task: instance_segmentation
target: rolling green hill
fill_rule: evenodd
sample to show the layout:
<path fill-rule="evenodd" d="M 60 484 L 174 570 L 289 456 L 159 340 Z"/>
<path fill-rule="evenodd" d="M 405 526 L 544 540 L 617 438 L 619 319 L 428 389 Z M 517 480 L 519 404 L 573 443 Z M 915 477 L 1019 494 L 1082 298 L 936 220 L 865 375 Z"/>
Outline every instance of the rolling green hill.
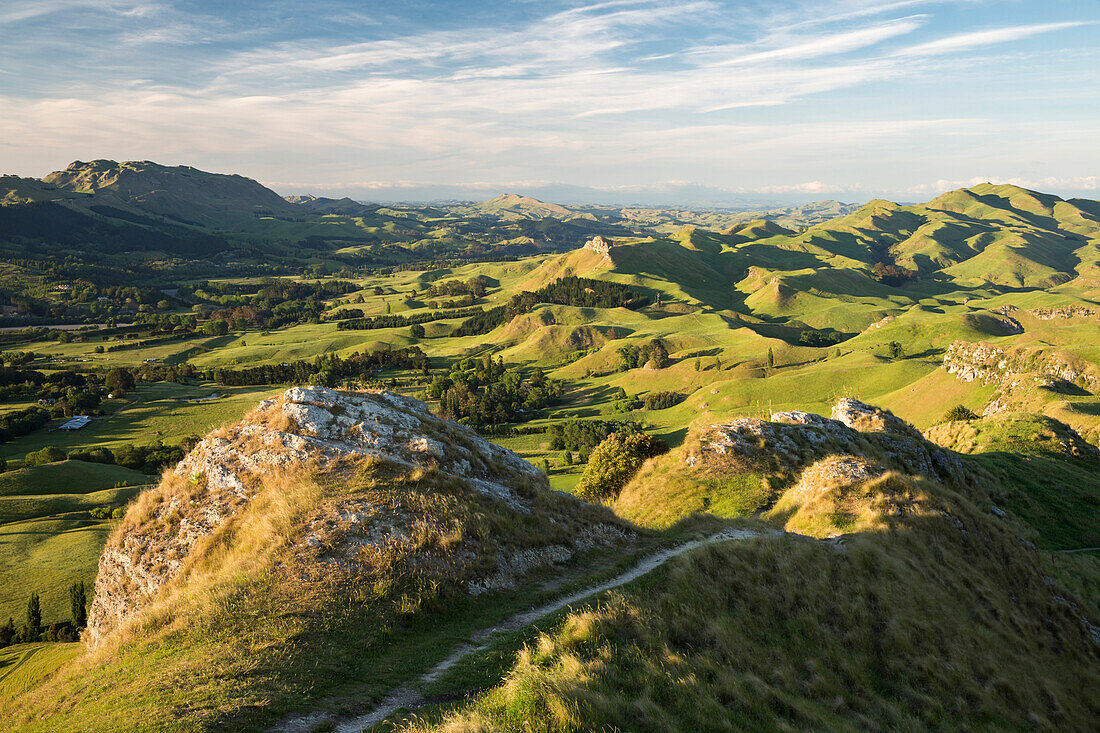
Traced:
<path fill-rule="evenodd" d="M 0 715 L 31 731 L 62 727 L 210 729 L 349 726 L 400 691 L 415 720 L 391 706 L 383 717 L 403 729 L 477 729 L 896 728 L 1085 728 L 1098 711 L 1087 697 L 1098 658 L 1090 642 L 1100 605 L 1097 527 L 1100 406 L 1100 204 L 985 183 L 916 205 L 827 203 L 767 212 L 560 206 L 509 194 L 478 204 L 388 206 L 309 196 L 281 198 L 251 180 L 147 163 L 91 162 L 43 180 L 0 179 L 0 303 L 12 321 L 80 314 L 102 330 L 4 332 L 2 416 L 33 408 L 53 410 L 45 426 L 1 432 L 0 457 L 17 466 L 31 450 L 180 446 L 210 432 L 205 447 L 149 491 L 145 475 L 114 465 L 68 461 L 0 473 L 0 620 L 21 620 L 30 592 L 41 592 L 46 623 L 67 618 L 67 587 L 75 580 L 112 577 L 99 603 L 122 617 L 149 600 L 150 611 L 94 652 L 22 646 L 0 653 Z M 567 498 L 595 462 L 591 444 L 560 440 L 566 430 L 644 432 L 672 449 L 649 461 L 606 508 Z M 267 414 L 305 380 L 351 390 L 384 388 L 461 416 L 482 434 L 434 422 L 430 435 L 405 435 L 405 423 L 435 419 L 400 398 L 352 391 L 340 399 L 378 402 L 354 418 L 332 404 L 332 421 L 316 424 L 325 391 L 280 416 Z M 106 398 L 105 378 L 122 367 L 137 381 L 81 431 L 55 430 L 84 389 Z M 831 412 L 846 397 L 888 408 L 853 432 L 791 411 Z M 317 453 L 363 434 L 379 460 Z M 516 384 L 533 388 L 493 410 L 459 412 L 461 399 L 502 400 Z M 272 457 L 302 471 L 229 479 Z M 701 450 L 714 425 L 727 426 L 722 449 Z M 99 520 L 89 510 L 127 507 L 126 520 Z M 333 363 L 369 356 L 362 367 L 339 372 Z M 608 587 L 639 561 L 649 570 Z M 115 623 L 97 611 L 96 640 Z"/>

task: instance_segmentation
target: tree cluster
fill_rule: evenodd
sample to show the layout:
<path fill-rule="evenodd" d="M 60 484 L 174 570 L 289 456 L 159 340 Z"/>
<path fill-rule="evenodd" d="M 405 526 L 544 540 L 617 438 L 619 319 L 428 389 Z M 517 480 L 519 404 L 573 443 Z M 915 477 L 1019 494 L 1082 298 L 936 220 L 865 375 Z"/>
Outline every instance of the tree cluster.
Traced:
<path fill-rule="evenodd" d="M 643 397 L 642 401 L 646 409 L 653 410 L 657 410 L 666 409 L 680 403 L 684 399 L 684 395 L 680 393 L 672 391 L 658 391 L 648 393 Z"/>
<path fill-rule="evenodd" d="M 455 363 L 447 376 L 437 376 L 428 387 L 425 395 L 440 402 L 439 412 L 442 416 L 470 424 L 487 425 L 522 421 L 531 418 L 536 410 L 547 407 L 560 398 L 564 388 L 560 381 L 547 378 L 540 368 L 525 372 L 517 368 L 507 368 L 502 360 L 487 356 L 482 359 L 469 358 Z"/>
<path fill-rule="evenodd" d="M 395 315 L 389 314 L 363 318 L 355 318 L 338 322 L 337 330 L 370 330 L 384 328 L 406 327 L 411 325 L 455 318 L 476 317 L 483 313 L 480 307 L 473 308 L 439 311 L 408 315 Z"/>
<path fill-rule="evenodd" d="M 18 643 L 26 643 L 42 641 L 57 642 L 71 642 L 76 641 L 80 630 L 87 625 L 87 595 L 83 581 L 76 581 L 69 587 L 70 621 L 52 623 L 48 628 L 43 625 L 40 595 L 35 591 L 29 595 L 24 624 L 17 629 L 13 618 L 9 617 L 8 622 L 0 627 L 0 647 Z"/>
<path fill-rule="evenodd" d="M 5 413 L 0 418 L 0 442 L 6 442 L 20 436 L 28 434 L 44 426 L 50 419 L 50 412 L 42 407 L 32 406 Z"/>
<path fill-rule="evenodd" d="M 640 432 L 638 425 L 632 422 L 593 420 L 569 420 L 551 424 L 546 431 L 550 438 L 550 450 L 568 449 L 588 454 L 606 438 L 613 433 L 628 435 Z"/>
<path fill-rule="evenodd" d="M 834 345 L 845 339 L 843 334 L 835 332 L 812 330 L 805 330 L 800 333 L 798 344 L 803 346 L 818 347 L 826 347 Z"/>
<path fill-rule="evenodd" d="M 917 271 L 901 267 L 895 264 L 880 261 L 875 263 L 872 268 L 872 273 L 875 279 L 879 282 L 892 287 L 897 287 L 905 284 L 917 278 L 919 274 Z"/>
<path fill-rule="evenodd" d="M 451 280 L 436 283 L 430 286 L 425 293 L 425 297 L 433 298 L 442 297 L 452 297 L 468 295 L 476 299 L 484 296 L 490 284 L 490 280 L 484 276 L 476 276 L 465 281 Z"/>
<path fill-rule="evenodd" d="M 430 368 L 430 360 L 419 346 L 411 346 L 397 349 L 381 349 L 374 351 L 357 353 L 344 357 L 334 354 L 322 355 L 313 360 L 235 369 L 221 366 L 207 376 L 219 384 L 231 386 L 310 383 L 332 387 L 344 379 L 369 380 L 376 371 L 398 369 L 407 369 L 425 372 Z"/>
<path fill-rule="evenodd" d="M 518 315 L 529 312 L 538 304 L 552 304 L 594 308 L 605 308 L 622 307 L 637 309 L 649 303 L 649 297 L 621 284 L 567 275 L 533 292 L 525 291 L 512 296 L 507 305 L 498 306 L 467 320 L 454 331 L 454 336 L 467 336 L 487 333 Z"/>
<path fill-rule="evenodd" d="M 618 348 L 617 352 L 620 358 L 619 371 L 625 371 L 643 366 L 651 361 L 654 367 L 660 369 L 668 367 L 671 363 L 668 351 L 660 339 L 653 339 L 640 346 L 633 344 L 627 344 Z"/>

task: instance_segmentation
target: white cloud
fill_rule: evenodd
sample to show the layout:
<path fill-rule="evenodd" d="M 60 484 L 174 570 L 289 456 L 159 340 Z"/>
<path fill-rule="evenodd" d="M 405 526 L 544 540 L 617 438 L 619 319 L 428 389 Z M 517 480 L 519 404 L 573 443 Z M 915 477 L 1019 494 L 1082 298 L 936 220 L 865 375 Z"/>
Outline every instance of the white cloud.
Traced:
<path fill-rule="evenodd" d="M 749 65 L 770 62 L 809 59 L 829 55 L 845 53 L 877 44 L 885 40 L 913 32 L 924 24 L 921 18 L 905 18 L 858 30 L 832 34 L 806 40 L 785 38 L 786 44 L 777 48 L 740 55 L 735 55 L 730 58 L 715 62 L 716 65 Z M 715 53 L 720 49 L 708 49 L 708 53 Z"/>
<path fill-rule="evenodd" d="M 1084 176 L 1062 177 L 1053 176 L 1033 178 L 978 175 L 965 179 L 951 180 L 941 179 L 931 183 L 919 184 L 908 189 L 909 193 L 920 195 L 934 195 L 961 188 L 968 188 L 982 183 L 1007 184 L 1038 191 L 1072 191 L 1083 192 L 1100 190 L 1100 176 Z"/>
<path fill-rule="evenodd" d="M 1085 22 L 1062 22 L 1009 27 L 959 34 L 899 50 L 895 55 L 908 57 L 941 55 L 965 51 L 984 46 L 1020 40 L 1037 35 L 1089 24 Z"/>

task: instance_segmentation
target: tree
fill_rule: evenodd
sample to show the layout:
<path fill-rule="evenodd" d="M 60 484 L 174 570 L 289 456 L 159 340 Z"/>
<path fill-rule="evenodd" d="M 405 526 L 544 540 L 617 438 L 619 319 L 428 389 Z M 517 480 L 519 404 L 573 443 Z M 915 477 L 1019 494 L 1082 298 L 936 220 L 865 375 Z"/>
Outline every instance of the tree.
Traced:
<path fill-rule="evenodd" d="M 662 341 L 653 338 L 649 345 L 649 359 L 657 369 L 664 369 L 672 363 L 668 352 Z"/>
<path fill-rule="evenodd" d="M 887 346 L 887 351 L 890 358 L 895 360 L 904 357 L 904 350 L 901 344 L 896 341 L 890 341 Z"/>
<path fill-rule="evenodd" d="M 767 353 L 767 366 L 770 368 L 774 367 L 775 362 L 773 349 L 770 346 Z"/>
<path fill-rule="evenodd" d="M 562 459 L 563 465 L 569 466 L 573 465 L 574 461 L 573 455 L 570 451 L 566 450 L 562 452 Z"/>
<path fill-rule="evenodd" d="M 413 324 L 410 328 L 410 334 L 412 338 L 419 339 L 423 339 L 426 335 L 426 331 L 423 325 L 419 324 Z"/>
<path fill-rule="evenodd" d="M 540 461 L 540 469 L 543 473 L 548 475 L 550 471 L 550 464 L 548 459 L 545 458 Z"/>
<path fill-rule="evenodd" d="M 42 620 L 39 595 L 35 592 L 32 592 L 29 598 L 27 609 L 26 620 L 27 636 L 26 641 L 33 641 L 37 640 L 41 632 L 41 622 Z"/>
<path fill-rule="evenodd" d="M 312 385 L 330 388 L 335 387 L 339 381 L 339 377 L 333 369 L 323 369 L 310 375 L 308 380 Z"/>
<path fill-rule="evenodd" d="M 207 336 L 223 336 L 229 333 L 229 323 L 224 319 L 213 319 L 205 322 L 202 329 L 202 333 Z"/>
<path fill-rule="evenodd" d="M 75 628 L 80 629 L 86 625 L 87 617 L 86 609 L 87 603 L 84 583 L 82 580 L 73 583 L 69 589 L 69 593 L 72 622 Z"/>
<path fill-rule="evenodd" d="M 642 433 L 627 435 L 612 433 L 600 443 L 588 458 L 588 463 L 577 486 L 577 495 L 588 501 L 607 501 L 614 500 L 623 487 L 635 474 L 646 459 L 668 451 L 667 444 Z"/>
<path fill-rule="evenodd" d="M 16 631 L 13 618 L 9 616 L 9 618 L 6 624 L 0 628 L 0 647 L 9 645 L 13 642 L 16 636 Z"/>
<path fill-rule="evenodd" d="M 134 389 L 135 383 L 134 375 L 128 370 L 123 368 L 115 368 L 108 374 L 106 383 L 109 392 L 116 395 L 124 394 Z"/>

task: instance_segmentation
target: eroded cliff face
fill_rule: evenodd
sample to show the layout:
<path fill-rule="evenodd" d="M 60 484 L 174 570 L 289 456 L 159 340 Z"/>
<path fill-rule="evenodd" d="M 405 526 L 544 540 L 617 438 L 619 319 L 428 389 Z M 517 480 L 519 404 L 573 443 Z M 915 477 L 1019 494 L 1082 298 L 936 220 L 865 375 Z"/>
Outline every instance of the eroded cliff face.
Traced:
<path fill-rule="evenodd" d="M 297 387 L 261 404 L 239 423 L 210 433 L 173 469 L 166 471 L 159 486 L 141 497 L 108 542 L 101 557 L 85 640 L 93 647 L 154 600 L 169 582 L 180 574 L 197 542 L 212 534 L 265 490 L 265 478 L 279 472 L 333 473 L 350 461 L 373 461 L 395 474 L 428 471 L 435 481 L 457 486 L 474 500 L 487 502 L 504 514 L 521 517 L 544 512 L 545 525 L 570 528 L 516 544 L 493 544 L 491 554 L 461 542 L 447 561 L 431 560 L 472 594 L 513 587 L 518 578 L 535 569 L 567 561 L 578 553 L 625 540 L 629 533 L 621 524 L 587 516 L 583 503 L 551 493 L 542 474 L 512 452 L 488 442 L 467 427 L 435 417 L 417 400 L 386 392 L 341 392 L 317 387 Z M 369 571 L 363 557 L 381 546 L 407 559 L 417 553 L 417 537 L 423 537 L 425 518 L 409 507 L 379 503 L 375 497 L 350 495 L 326 502 L 304 520 L 295 548 L 304 575 L 311 575 L 310 562 L 331 581 Z"/>

